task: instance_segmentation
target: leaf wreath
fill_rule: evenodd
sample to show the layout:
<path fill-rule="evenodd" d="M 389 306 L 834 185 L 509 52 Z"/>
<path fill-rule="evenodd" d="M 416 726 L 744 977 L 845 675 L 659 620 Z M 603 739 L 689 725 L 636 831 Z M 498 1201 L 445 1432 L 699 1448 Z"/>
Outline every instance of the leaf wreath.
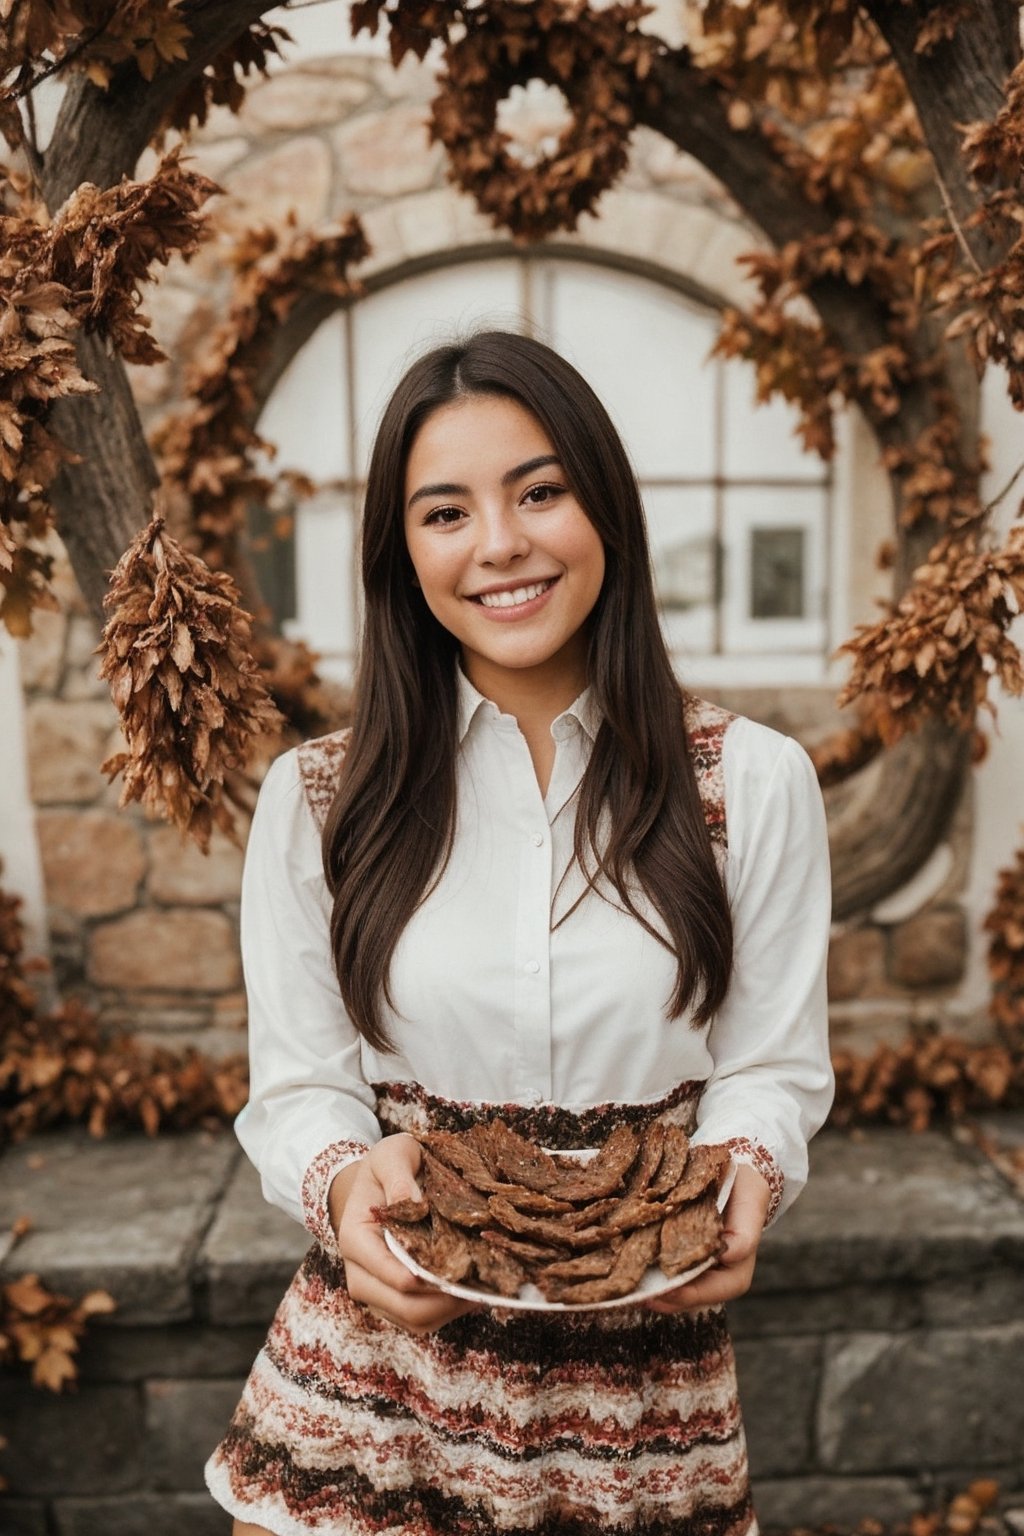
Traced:
<path fill-rule="evenodd" d="M 391 27 L 391 55 L 396 64 L 409 50 L 421 58 L 439 33 L 446 38 L 445 58 L 429 122 L 430 136 L 447 148 L 450 179 L 471 195 L 496 226 L 509 228 L 518 239 L 540 239 L 557 230 L 573 230 L 627 166 L 629 139 L 636 122 L 637 89 L 647 78 L 660 43 L 638 29 L 649 7 L 631 0 L 592 10 L 583 0 L 542 0 L 527 6 L 515 0 L 493 0 L 484 7 L 434 0 L 399 0 L 397 7 L 373 0 L 352 7 L 352 29 L 376 31 L 382 13 Z M 513 87 L 537 78 L 562 91 L 573 115 L 553 152 L 535 164 L 522 164 L 511 151 L 512 138 L 497 126 L 498 106 Z"/>

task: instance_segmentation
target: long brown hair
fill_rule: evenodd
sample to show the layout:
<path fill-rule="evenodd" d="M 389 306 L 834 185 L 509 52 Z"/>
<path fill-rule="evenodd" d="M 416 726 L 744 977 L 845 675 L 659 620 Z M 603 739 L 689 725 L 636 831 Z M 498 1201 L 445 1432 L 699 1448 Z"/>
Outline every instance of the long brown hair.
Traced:
<path fill-rule="evenodd" d="M 404 479 L 413 438 L 431 413 L 467 394 L 513 398 L 534 414 L 553 443 L 571 488 L 604 542 L 606 567 L 602 589 L 588 621 L 588 681 L 603 717 L 579 790 L 574 856 L 591 888 L 603 875 L 625 906 L 660 943 L 666 941 L 636 906 L 629 887 L 638 883 L 663 922 L 679 971 L 667 1013 L 675 1018 L 692 1005 L 695 1023 L 706 1023 L 725 997 L 732 963 L 732 927 L 726 892 L 714 858 L 684 729 L 682 700 L 660 630 L 642 504 L 626 451 L 600 400 L 573 367 L 542 342 L 512 333 L 489 331 L 434 350 L 409 367 L 384 412 L 370 462 L 362 534 L 365 623 L 356 687 L 354 721 L 341 782 L 323 833 L 324 868 L 333 903 L 331 938 L 342 997 L 355 1026 L 374 1047 L 389 1048 L 382 1006 L 392 1006 L 388 971 L 399 936 L 450 857 L 456 812 L 457 643 L 431 613 L 413 579 L 404 536 Z M 611 832 L 602 844 L 597 829 L 604 809 Z"/>

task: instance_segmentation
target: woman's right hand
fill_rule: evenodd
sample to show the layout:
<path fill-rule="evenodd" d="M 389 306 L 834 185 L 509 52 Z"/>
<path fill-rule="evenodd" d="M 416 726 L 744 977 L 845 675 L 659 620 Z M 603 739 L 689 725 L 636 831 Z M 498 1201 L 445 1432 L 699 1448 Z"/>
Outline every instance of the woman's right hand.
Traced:
<path fill-rule="evenodd" d="M 372 1215 L 373 1209 L 406 1198 L 421 1197 L 416 1179 L 421 1159 L 420 1145 L 412 1136 L 403 1133 L 385 1137 L 365 1156 L 341 1171 L 332 1182 L 329 1193 L 329 1207 L 350 1295 L 373 1313 L 415 1334 L 430 1333 L 461 1314 L 479 1309 L 477 1304 L 454 1298 L 412 1274 L 386 1247 L 382 1228 Z"/>

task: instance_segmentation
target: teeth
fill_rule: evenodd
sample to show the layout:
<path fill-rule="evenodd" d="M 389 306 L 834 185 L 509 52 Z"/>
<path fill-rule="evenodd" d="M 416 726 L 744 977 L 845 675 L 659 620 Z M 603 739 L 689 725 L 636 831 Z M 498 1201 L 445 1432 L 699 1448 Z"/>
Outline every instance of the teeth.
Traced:
<path fill-rule="evenodd" d="M 509 607 L 518 605 L 538 596 L 545 591 L 553 584 L 552 580 L 542 582 L 507 591 L 481 594 L 479 600 L 483 605 L 491 607 Z"/>

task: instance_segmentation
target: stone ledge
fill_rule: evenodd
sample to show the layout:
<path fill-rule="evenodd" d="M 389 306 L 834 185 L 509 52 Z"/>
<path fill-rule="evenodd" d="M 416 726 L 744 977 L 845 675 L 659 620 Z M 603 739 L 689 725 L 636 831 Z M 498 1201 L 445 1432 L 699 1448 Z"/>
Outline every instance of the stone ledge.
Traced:
<path fill-rule="evenodd" d="M 108 1288 L 119 1303 L 112 1326 L 192 1321 L 230 1327 L 265 1323 L 311 1240 L 303 1228 L 263 1200 L 256 1175 L 228 1131 L 156 1137 L 114 1136 L 98 1141 L 76 1129 L 34 1137 L 5 1153 L 0 1191 L 0 1231 L 27 1214 L 34 1226 L 21 1242 L 0 1239 L 0 1261 L 8 1275 L 36 1271 L 54 1288 L 75 1294 L 92 1287 Z M 942 1134 L 873 1129 L 854 1136 L 826 1131 L 811 1146 L 812 1175 L 806 1192 L 763 1242 L 753 1291 L 733 1308 L 736 1334 L 810 1333 L 951 1324 L 965 1308 L 976 1327 L 1012 1320 L 1024 1311 L 1024 1205 L 982 1155 Z M 1024 1116 L 999 1117 L 1007 1136 L 1019 1135 Z"/>

